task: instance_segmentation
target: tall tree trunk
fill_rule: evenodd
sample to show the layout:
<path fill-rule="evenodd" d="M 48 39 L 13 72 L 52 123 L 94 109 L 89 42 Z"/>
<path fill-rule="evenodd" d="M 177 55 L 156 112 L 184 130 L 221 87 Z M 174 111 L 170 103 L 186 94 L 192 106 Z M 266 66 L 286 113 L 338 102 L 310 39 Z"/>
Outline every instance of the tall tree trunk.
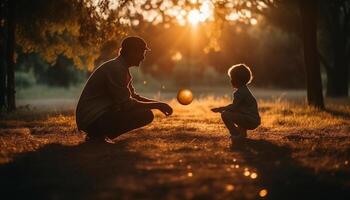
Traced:
<path fill-rule="evenodd" d="M 0 111 L 5 110 L 6 106 L 6 64 L 5 51 L 6 45 L 5 47 L 6 37 L 5 30 L 6 32 L 5 25 L 5 19 L 6 13 L 5 6 L 5 2 L 6 1 L 2 0 L 0 2 L 0 49 Z"/>
<path fill-rule="evenodd" d="M 8 24 L 7 37 L 8 35 L 7 42 L 6 58 L 7 62 L 7 97 L 8 111 L 12 111 L 15 110 L 16 106 L 15 101 L 15 64 L 14 60 L 15 38 L 15 4 L 16 0 L 8 0 L 8 13 L 7 18 Z"/>
<path fill-rule="evenodd" d="M 6 105 L 6 68 L 5 59 L 6 61 L 4 54 L 5 56 L 5 50 L 4 52 L 5 44 L 5 35 L 3 34 L 3 30 L 0 30 L 1 32 L 0 52 L 0 111 L 4 110 L 7 106 Z"/>
<path fill-rule="evenodd" d="M 349 74 L 346 54 L 346 39 L 347 35 L 346 35 L 342 32 L 338 32 L 338 34 L 337 35 L 333 34 L 334 40 L 334 66 L 329 70 L 327 70 L 327 96 L 334 97 L 347 97 L 348 95 L 348 72 Z"/>
<path fill-rule="evenodd" d="M 302 22 L 303 37 L 304 51 L 304 57 L 306 77 L 307 91 L 307 100 L 309 105 L 317 108 L 324 109 L 324 103 L 323 98 L 321 77 L 319 60 L 317 46 L 317 20 L 318 0 L 299 0 L 299 5 L 301 14 Z"/>

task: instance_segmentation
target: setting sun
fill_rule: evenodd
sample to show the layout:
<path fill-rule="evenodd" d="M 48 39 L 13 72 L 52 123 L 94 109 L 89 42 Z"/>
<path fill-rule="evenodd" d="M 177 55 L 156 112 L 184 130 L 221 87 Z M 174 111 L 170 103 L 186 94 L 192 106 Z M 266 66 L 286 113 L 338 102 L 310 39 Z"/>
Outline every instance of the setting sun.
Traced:
<path fill-rule="evenodd" d="M 199 11 L 197 10 L 192 10 L 188 13 L 188 17 L 187 18 L 189 22 L 193 25 L 197 25 L 200 21 L 204 21 L 201 16 Z"/>
<path fill-rule="evenodd" d="M 203 22 L 212 18 L 213 14 L 212 15 L 213 11 L 212 4 L 211 5 L 210 1 L 206 1 L 198 8 L 200 9 L 193 9 L 188 12 L 187 16 L 187 20 L 191 25 L 195 26 L 199 24 L 201 22 Z"/>

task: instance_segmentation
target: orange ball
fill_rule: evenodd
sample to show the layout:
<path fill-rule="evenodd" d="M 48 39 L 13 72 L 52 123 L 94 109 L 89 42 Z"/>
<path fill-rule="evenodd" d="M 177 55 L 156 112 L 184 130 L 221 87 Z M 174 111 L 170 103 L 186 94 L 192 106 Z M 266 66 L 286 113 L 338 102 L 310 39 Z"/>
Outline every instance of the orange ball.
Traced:
<path fill-rule="evenodd" d="M 193 95 L 191 91 L 192 90 L 186 89 L 181 89 L 178 91 L 177 98 L 178 102 L 183 105 L 187 105 L 191 103 L 193 100 Z"/>

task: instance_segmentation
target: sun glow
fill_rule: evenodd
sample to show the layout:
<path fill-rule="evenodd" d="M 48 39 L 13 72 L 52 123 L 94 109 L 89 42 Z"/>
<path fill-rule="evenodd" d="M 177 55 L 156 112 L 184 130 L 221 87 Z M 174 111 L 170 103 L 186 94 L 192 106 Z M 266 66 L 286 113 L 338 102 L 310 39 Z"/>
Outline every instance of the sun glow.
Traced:
<path fill-rule="evenodd" d="M 191 10 L 188 14 L 187 20 L 193 25 L 197 25 L 201 20 L 201 16 L 198 10 Z"/>
<path fill-rule="evenodd" d="M 135 0 L 136 4 L 128 4 L 123 8 L 119 2 L 120 1 L 110 1 L 107 9 L 114 10 L 118 10 L 120 16 L 126 16 L 129 12 L 131 16 L 142 15 L 144 21 L 150 22 L 155 25 L 166 21 L 166 23 L 172 22 L 176 22 L 181 26 L 187 26 L 187 25 L 195 27 L 202 23 L 211 22 L 215 22 L 215 13 L 216 2 L 220 2 L 222 0 L 217 0 L 213 1 L 209 0 L 187 0 L 189 1 L 182 0 L 176 1 L 170 0 L 158 1 L 154 0 L 150 1 L 142 0 Z M 255 6 L 249 1 L 246 2 L 246 8 L 239 9 L 240 7 L 239 1 L 229 1 L 224 6 L 225 11 L 222 12 L 226 20 L 234 23 L 241 22 L 252 25 L 252 26 L 257 25 L 259 20 L 255 18 L 251 9 Z M 119 17 L 119 22 L 124 25 L 135 26 L 139 26 L 140 22 L 139 19 L 131 19 L 127 17 Z M 88 5 L 96 7 L 97 11 L 105 18 L 108 18 L 108 12 L 103 12 L 98 5 L 104 0 L 94 0 Z M 268 7 L 262 1 L 258 1 L 257 9 L 260 11 Z M 167 24 L 163 25 L 168 27 L 171 25 Z"/>
<path fill-rule="evenodd" d="M 210 19 L 213 17 L 213 5 L 209 2 L 211 1 L 205 1 L 200 7 L 199 9 L 193 9 L 188 12 L 187 17 L 187 21 L 194 26 L 198 25 L 200 23 Z"/>

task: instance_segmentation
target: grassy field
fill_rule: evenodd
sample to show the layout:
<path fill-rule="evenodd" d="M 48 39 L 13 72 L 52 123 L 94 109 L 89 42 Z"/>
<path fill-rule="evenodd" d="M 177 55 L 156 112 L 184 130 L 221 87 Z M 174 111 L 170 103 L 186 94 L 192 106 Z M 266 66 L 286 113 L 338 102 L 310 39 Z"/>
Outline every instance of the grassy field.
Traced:
<path fill-rule="evenodd" d="M 85 134 L 77 131 L 75 127 L 74 108 L 69 108 L 62 110 L 34 110 L 29 107 L 23 107 L 18 112 L 1 117 L 0 125 L 0 184 L 1 196 L 5 199 L 169 199 L 350 199 L 350 104 L 333 101 L 327 101 L 327 111 L 320 111 L 312 109 L 299 102 L 280 100 L 259 100 L 259 107 L 262 118 L 262 125 L 257 129 L 248 133 L 247 140 L 230 148 L 228 132 L 223 125 L 219 115 L 211 112 L 210 108 L 229 103 L 229 98 L 218 98 L 208 97 L 195 100 L 190 106 L 182 106 L 173 100 L 169 101 L 174 109 L 174 114 L 166 118 L 156 111 L 153 124 L 123 135 L 113 140 L 115 144 L 84 144 Z"/>

